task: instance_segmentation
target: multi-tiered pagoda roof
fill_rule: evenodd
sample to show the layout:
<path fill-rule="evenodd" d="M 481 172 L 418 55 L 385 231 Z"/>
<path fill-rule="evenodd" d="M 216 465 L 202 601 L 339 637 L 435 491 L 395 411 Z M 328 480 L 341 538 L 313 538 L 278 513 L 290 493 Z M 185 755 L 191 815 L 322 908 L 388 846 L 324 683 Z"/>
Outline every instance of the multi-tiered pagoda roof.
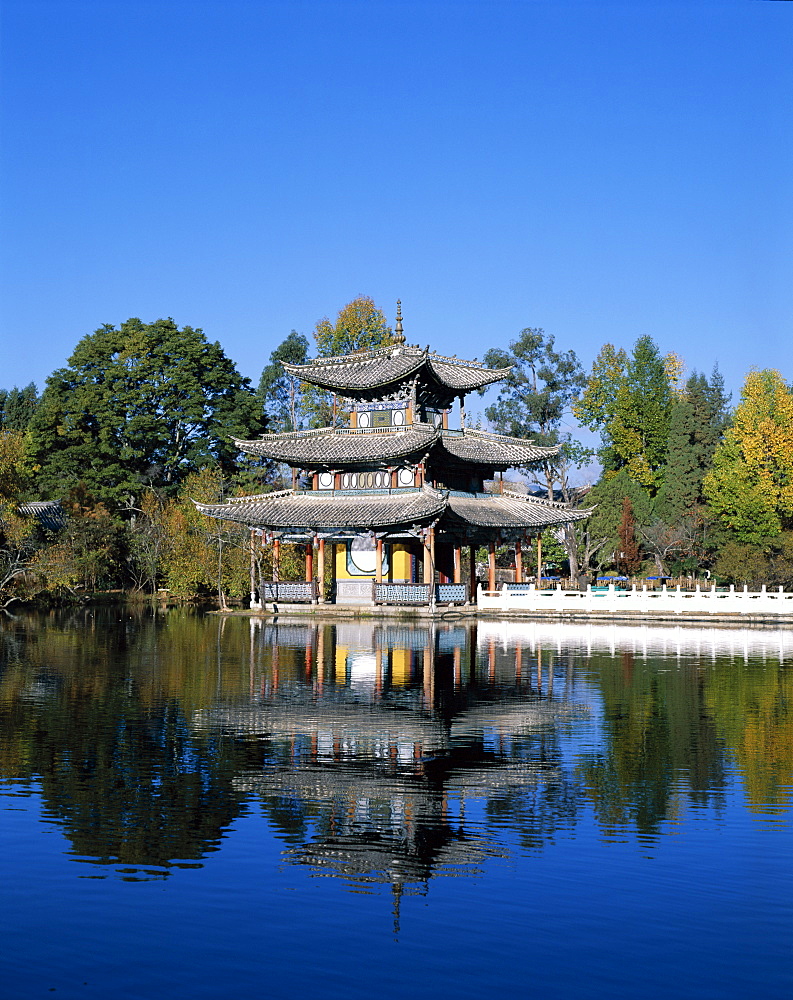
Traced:
<path fill-rule="evenodd" d="M 509 468 L 526 468 L 554 457 L 559 449 L 542 447 L 526 440 L 466 427 L 449 428 L 449 410 L 458 398 L 464 424 L 464 395 L 506 378 L 510 368 L 496 369 L 405 344 L 399 314 L 394 344 L 341 357 L 317 358 L 302 365 L 283 364 L 288 375 L 333 394 L 350 413 L 350 425 L 265 435 L 255 441 L 236 440 L 240 451 L 290 465 L 304 487 L 216 504 L 197 505 L 207 515 L 265 529 L 296 541 L 318 535 L 340 539 L 372 530 L 384 538 L 431 525 L 440 539 L 477 545 L 497 539 L 510 540 L 586 517 L 589 513 L 531 495 L 506 490 L 488 491 L 484 484 Z"/>

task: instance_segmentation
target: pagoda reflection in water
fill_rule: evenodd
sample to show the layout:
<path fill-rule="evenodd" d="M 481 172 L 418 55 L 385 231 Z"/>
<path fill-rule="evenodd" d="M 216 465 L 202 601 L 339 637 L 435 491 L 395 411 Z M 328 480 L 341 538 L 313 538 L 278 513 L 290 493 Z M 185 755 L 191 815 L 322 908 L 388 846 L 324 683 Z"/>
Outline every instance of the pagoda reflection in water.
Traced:
<path fill-rule="evenodd" d="M 479 648 L 476 626 L 453 624 L 418 627 L 368 623 L 259 625 L 251 623 L 251 697 L 197 713 L 193 725 L 237 737 L 266 739 L 269 749 L 262 767 L 239 776 L 234 783 L 240 792 L 257 797 L 290 843 L 285 857 L 320 874 L 340 876 L 353 883 L 389 883 L 395 893 L 422 891 L 431 877 L 479 872 L 484 859 L 507 855 L 507 849 L 465 811 L 505 796 L 529 798 L 527 838 L 539 844 L 557 828 L 574 823 L 577 801 L 560 769 L 559 727 L 585 711 L 566 699 L 567 683 L 554 695 L 552 667 L 540 651 L 529 661 L 490 642 Z"/>

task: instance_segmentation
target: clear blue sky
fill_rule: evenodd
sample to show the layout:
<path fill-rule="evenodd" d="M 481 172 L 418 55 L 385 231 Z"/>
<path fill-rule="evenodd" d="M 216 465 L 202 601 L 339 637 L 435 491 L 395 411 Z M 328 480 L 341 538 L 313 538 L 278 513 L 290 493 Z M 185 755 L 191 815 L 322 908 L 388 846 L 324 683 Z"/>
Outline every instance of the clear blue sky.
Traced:
<path fill-rule="evenodd" d="M 2 284 L 0 304 L 0 387 L 38 383 L 65 361 L 79 338 L 107 322 L 164 317 L 203 328 L 255 382 L 274 347 L 294 328 L 305 333 L 359 293 L 370 294 L 391 318 L 401 297 L 408 340 L 465 358 L 508 343 L 526 326 L 542 326 L 589 367 L 604 341 L 628 348 L 644 333 L 707 373 L 717 361 L 734 394 L 750 367 L 776 367 L 793 380 L 793 4 L 763 0 L 630 0 L 485 0 L 443 3 L 390 0 L 189 0 L 2 0 Z"/>

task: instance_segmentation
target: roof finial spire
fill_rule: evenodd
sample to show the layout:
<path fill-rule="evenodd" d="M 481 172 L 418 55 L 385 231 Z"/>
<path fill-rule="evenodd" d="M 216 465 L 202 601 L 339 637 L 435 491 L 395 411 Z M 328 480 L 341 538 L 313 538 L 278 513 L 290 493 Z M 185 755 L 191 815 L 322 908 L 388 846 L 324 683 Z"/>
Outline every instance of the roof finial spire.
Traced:
<path fill-rule="evenodd" d="M 401 300 L 397 300 L 397 309 L 395 329 L 395 335 L 394 339 L 396 344 L 404 345 L 405 340 L 402 323 L 401 304 Z"/>

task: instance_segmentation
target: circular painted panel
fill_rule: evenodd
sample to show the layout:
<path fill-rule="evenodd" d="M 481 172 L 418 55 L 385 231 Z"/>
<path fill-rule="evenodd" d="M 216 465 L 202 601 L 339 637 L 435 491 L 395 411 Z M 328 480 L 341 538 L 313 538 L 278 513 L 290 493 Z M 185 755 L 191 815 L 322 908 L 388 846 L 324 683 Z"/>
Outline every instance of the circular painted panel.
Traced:
<path fill-rule="evenodd" d="M 356 537 L 350 544 L 350 560 L 360 573 L 373 574 L 376 569 L 376 544 L 374 539 L 368 536 Z"/>
<path fill-rule="evenodd" d="M 404 424 L 405 418 L 404 411 L 400 410 L 394 410 L 392 416 L 392 421 L 394 425 L 400 425 Z"/>
<path fill-rule="evenodd" d="M 358 425 L 361 427 L 369 427 L 371 424 L 371 417 L 369 412 L 360 412 L 358 415 Z"/>
<path fill-rule="evenodd" d="M 324 472 L 319 474 L 319 484 L 320 488 L 327 489 L 332 488 L 333 484 L 333 477 L 332 473 Z"/>
<path fill-rule="evenodd" d="M 398 474 L 398 481 L 400 486 L 405 487 L 414 485 L 415 477 L 413 470 L 408 468 L 400 468 Z"/>

